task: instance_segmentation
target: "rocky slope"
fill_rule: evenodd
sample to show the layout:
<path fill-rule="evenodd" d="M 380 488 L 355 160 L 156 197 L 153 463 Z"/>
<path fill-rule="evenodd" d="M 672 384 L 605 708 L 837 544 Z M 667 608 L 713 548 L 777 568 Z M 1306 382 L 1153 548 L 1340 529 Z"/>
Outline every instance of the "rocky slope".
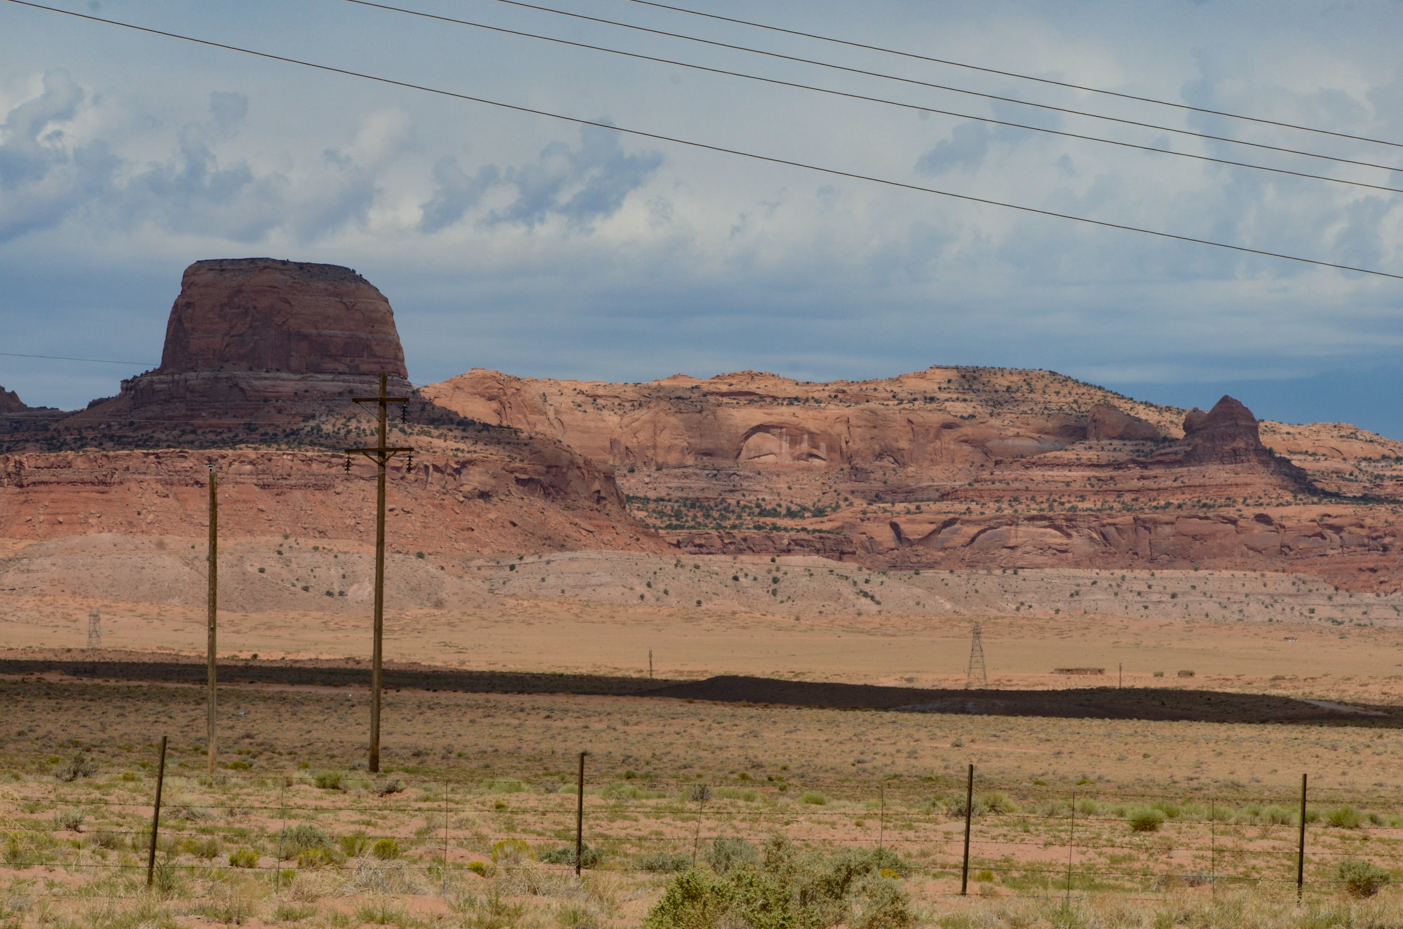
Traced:
<path fill-rule="evenodd" d="M 423 395 L 464 416 L 554 437 L 615 470 L 635 513 L 660 531 L 676 550 L 694 554 L 813 554 L 888 567 L 1140 566 L 1287 569 L 1321 573 L 1354 587 L 1394 589 L 1399 582 L 1393 500 L 1403 499 L 1403 445 L 1354 429 L 1346 442 L 1339 430 L 1258 422 L 1242 404 L 1225 396 L 1207 413 L 1140 403 L 1051 372 L 1007 369 L 935 368 L 887 380 L 806 384 L 750 371 L 701 380 L 681 376 L 646 384 L 609 384 L 520 379 L 482 369 L 423 389 Z"/>

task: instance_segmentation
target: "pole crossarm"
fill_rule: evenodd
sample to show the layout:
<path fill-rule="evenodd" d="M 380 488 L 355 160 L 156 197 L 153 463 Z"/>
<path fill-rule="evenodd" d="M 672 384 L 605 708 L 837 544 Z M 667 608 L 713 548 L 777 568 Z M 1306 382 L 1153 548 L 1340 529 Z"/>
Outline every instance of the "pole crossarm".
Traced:
<path fill-rule="evenodd" d="M 378 460 L 378 456 L 382 454 L 387 453 L 385 461 L 394 456 L 395 453 L 406 452 L 413 452 L 415 449 L 411 447 L 373 447 L 369 448 L 354 448 L 344 449 L 347 454 L 359 453 L 365 455 L 373 460 Z"/>

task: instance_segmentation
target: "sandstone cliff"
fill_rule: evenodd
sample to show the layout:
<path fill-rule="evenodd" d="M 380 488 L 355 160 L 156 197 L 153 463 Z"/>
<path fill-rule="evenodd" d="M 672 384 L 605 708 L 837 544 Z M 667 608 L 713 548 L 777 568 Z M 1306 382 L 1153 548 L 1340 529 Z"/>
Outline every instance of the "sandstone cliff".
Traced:
<path fill-rule="evenodd" d="M 1403 499 L 1403 445 L 1355 431 L 1337 462 L 1344 471 L 1318 467 L 1321 428 L 1260 424 L 1242 404 L 1226 396 L 1208 413 L 1142 404 L 1049 372 L 990 369 L 936 368 L 896 378 L 863 382 L 803 383 L 749 371 L 702 380 L 678 376 L 647 384 L 609 384 L 521 379 L 482 369 L 424 389 L 424 396 L 467 416 L 553 437 L 614 469 L 634 511 L 681 551 L 700 554 L 812 554 L 885 566 L 929 567 L 1137 565 L 1295 568 L 1335 576 L 1352 585 L 1396 584 L 1397 543 L 1386 517 L 1367 501 L 1386 495 Z M 1262 441 L 1266 438 L 1311 467 L 1309 473 Z"/>
<path fill-rule="evenodd" d="M 381 292 L 353 270 L 337 266 L 260 258 L 198 261 L 187 268 L 169 318 L 161 365 L 155 373 L 165 375 L 210 370 L 245 370 L 302 374 L 346 374 L 377 375 L 382 369 L 401 378 L 408 377 L 390 303 Z"/>

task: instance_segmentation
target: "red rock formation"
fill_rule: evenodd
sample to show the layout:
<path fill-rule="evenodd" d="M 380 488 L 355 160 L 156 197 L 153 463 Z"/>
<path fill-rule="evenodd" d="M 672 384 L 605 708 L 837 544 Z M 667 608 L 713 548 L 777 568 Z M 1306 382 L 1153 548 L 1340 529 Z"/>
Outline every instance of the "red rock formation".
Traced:
<path fill-rule="evenodd" d="M 404 395 L 410 388 L 392 310 L 383 294 L 353 270 L 332 265 L 255 258 L 198 261 L 184 271 L 181 290 L 170 312 L 160 368 L 123 382 L 120 396 L 96 403 L 66 425 L 72 427 L 113 420 L 256 420 L 261 422 L 296 421 L 344 409 L 347 395 L 374 393 L 380 370 L 388 372 L 392 394 Z"/>
<path fill-rule="evenodd" d="M 253 258 L 198 261 L 185 269 L 180 293 L 171 311 L 159 374 L 235 369 L 303 374 L 377 374 L 382 370 L 400 377 L 408 377 L 390 304 L 379 290 L 351 269 L 331 265 Z"/>
<path fill-rule="evenodd" d="M 1183 459 L 1187 465 L 1201 465 L 1254 466 L 1303 485 L 1306 481 L 1305 472 L 1275 454 L 1261 442 L 1258 421 L 1248 408 L 1232 397 L 1226 395 L 1206 414 L 1196 408 L 1187 413 L 1184 420 L 1184 432 L 1190 446 Z"/>
<path fill-rule="evenodd" d="M 0 387 L 0 414 L 11 413 L 18 413 L 26 411 L 30 408 L 23 403 L 16 392 L 12 391 L 7 391 L 2 387 Z"/>
<path fill-rule="evenodd" d="M 1118 408 L 1109 404 L 1102 403 L 1092 407 L 1087 416 L 1086 429 L 1086 436 L 1089 441 L 1121 440 L 1140 440 L 1157 441 L 1164 436 L 1159 429 L 1145 419 L 1126 413 Z"/>

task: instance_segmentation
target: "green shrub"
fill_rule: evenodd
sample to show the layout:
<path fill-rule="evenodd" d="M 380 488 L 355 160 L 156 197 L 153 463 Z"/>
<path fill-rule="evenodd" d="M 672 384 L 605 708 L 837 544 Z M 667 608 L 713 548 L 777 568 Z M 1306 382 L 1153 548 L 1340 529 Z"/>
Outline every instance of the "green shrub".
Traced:
<path fill-rule="evenodd" d="M 982 795 L 976 800 L 977 805 L 976 810 L 999 814 L 1010 814 L 1018 812 L 1019 808 L 1016 803 L 1009 798 L 1007 794 L 1001 791 L 992 791 Z"/>
<path fill-rule="evenodd" d="M 1176 819 L 1181 815 L 1182 811 L 1181 805 L 1173 801 L 1167 800 L 1155 800 L 1149 805 L 1153 808 L 1163 813 L 1168 820 Z"/>
<path fill-rule="evenodd" d="M 565 865 L 573 867 L 576 862 L 576 851 L 574 845 L 568 845 L 549 850 L 541 855 L 539 861 L 550 864 Z M 603 855 L 597 850 L 591 847 L 587 843 L 582 846 L 580 857 L 581 868 L 591 868 L 596 866 L 602 861 Z"/>
<path fill-rule="evenodd" d="M 317 913 L 316 907 L 309 905 L 300 905 L 284 902 L 276 907 L 273 913 L 273 919 L 278 922 L 297 922 L 311 917 Z"/>
<path fill-rule="evenodd" d="M 81 809 L 57 809 L 53 815 L 54 830 L 59 831 L 71 831 L 76 832 L 81 831 L 81 827 L 86 815 Z"/>
<path fill-rule="evenodd" d="M 707 851 L 706 861 L 717 874 L 725 875 L 734 868 L 754 862 L 758 858 L 755 847 L 739 836 L 718 836 L 713 840 L 712 847 Z"/>
<path fill-rule="evenodd" d="M 672 878 L 662 897 L 647 915 L 643 923 L 644 929 L 715 929 L 730 907 L 732 893 L 728 884 L 704 871 L 690 869 Z"/>
<path fill-rule="evenodd" d="M 376 858 L 382 860 L 392 860 L 397 858 L 401 855 L 401 850 L 398 843 L 394 838 L 386 837 L 376 841 L 371 848 L 371 854 Z"/>
<path fill-rule="evenodd" d="M 1297 821 L 1297 814 L 1288 809 L 1278 805 L 1271 805 L 1262 810 L 1261 817 L 1263 823 L 1275 825 L 1290 825 Z"/>
<path fill-rule="evenodd" d="M 207 860 L 213 860 L 221 854 L 222 844 L 217 836 L 206 836 L 204 837 L 192 837 L 185 839 L 183 845 L 185 851 L 193 856 Z"/>
<path fill-rule="evenodd" d="M 467 866 L 467 870 L 481 877 L 486 877 L 487 873 L 488 867 L 483 861 L 472 861 Z"/>
<path fill-rule="evenodd" d="M 1352 896 L 1361 898 L 1374 896 L 1385 886 L 1391 882 L 1392 875 L 1389 871 L 1382 869 L 1367 861 L 1358 859 L 1342 861 L 1338 868 L 1338 876 L 1348 894 Z"/>
<path fill-rule="evenodd" d="M 283 857 L 294 858 L 301 852 L 308 849 L 325 847 L 329 842 L 326 834 L 312 824 L 304 824 L 284 828 L 279 834 L 280 848 Z"/>
<path fill-rule="evenodd" d="M 855 915 L 849 924 L 853 929 L 908 929 L 918 924 L 911 908 L 908 894 L 892 880 L 886 879 L 871 882 L 865 889 L 864 899 L 860 901 Z"/>
<path fill-rule="evenodd" d="M 1332 809 L 1326 814 L 1328 824 L 1333 827 L 1353 829 L 1361 827 L 1364 818 L 1362 814 L 1351 805 L 1343 805 Z"/>
<path fill-rule="evenodd" d="M 1127 816 L 1126 820 L 1132 831 L 1145 833 L 1158 831 L 1166 818 L 1165 814 L 1161 811 L 1152 807 L 1136 807 L 1131 810 Z"/>
<path fill-rule="evenodd" d="M 530 788 L 522 781 L 516 778 L 496 778 L 487 782 L 484 786 L 489 793 L 500 794 L 508 794 L 529 792 Z"/>
<path fill-rule="evenodd" d="M 642 856 L 637 859 L 637 865 L 640 870 L 655 873 L 673 873 L 687 870 L 691 865 L 691 857 L 685 854 L 673 854 L 662 852 L 658 852 Z"/>
<path fill-rule="evenodd" d="M 297 856 L 297 867 L 305 869 L 315 869 L 331 865 L 336 863 L 334 852 L 330 848 L 320 847 L 301 850 Z"/>
<path fill-rule="evenodd" d="M 229 862 L 232 867 L 237 868 L 257 868 L 259 860 L 259 855 L 251 849 L 241 848 L 236 850 L 229 855 Z"/>
<path fill-rule="evenodd" d="M 344 790 L 346 780 L 348 776 L 345 771 L 334 770 L 317 772 L 314 776 L 314 784 L 318 789 L 329 790 Z"/>
<path fill-rule="evenodd" d="M 800 797 L 801 802 L 805 804 L 816 805 L 824 805 L 828 802 L 828 798 L 822 793 L 817 791 L 804 791 Z"/>
<path fill-rule="evenodd" d="M 349 858 L 359 857 L 365 854 L 370 848 L 370 841 L 364 832 L 357 832 L 338 837 L 337 844 L 342 853 Z"/>
<path fill-rule="evenodd" d="M 64 766 L 56 772 L 56 776 L 60 781 L 71 782 L 82 778 L 93 777 L 100 771 L 96 762 L 87 754 L 79 749 Z"/>
<path fill-rule="evenodd" d="M 524 840 L 517 838 L 508 838 L 494 844 L 491 851 L 491 856 L 494 863 L 516 863 L 535 858 L 529 843 Z"/>

